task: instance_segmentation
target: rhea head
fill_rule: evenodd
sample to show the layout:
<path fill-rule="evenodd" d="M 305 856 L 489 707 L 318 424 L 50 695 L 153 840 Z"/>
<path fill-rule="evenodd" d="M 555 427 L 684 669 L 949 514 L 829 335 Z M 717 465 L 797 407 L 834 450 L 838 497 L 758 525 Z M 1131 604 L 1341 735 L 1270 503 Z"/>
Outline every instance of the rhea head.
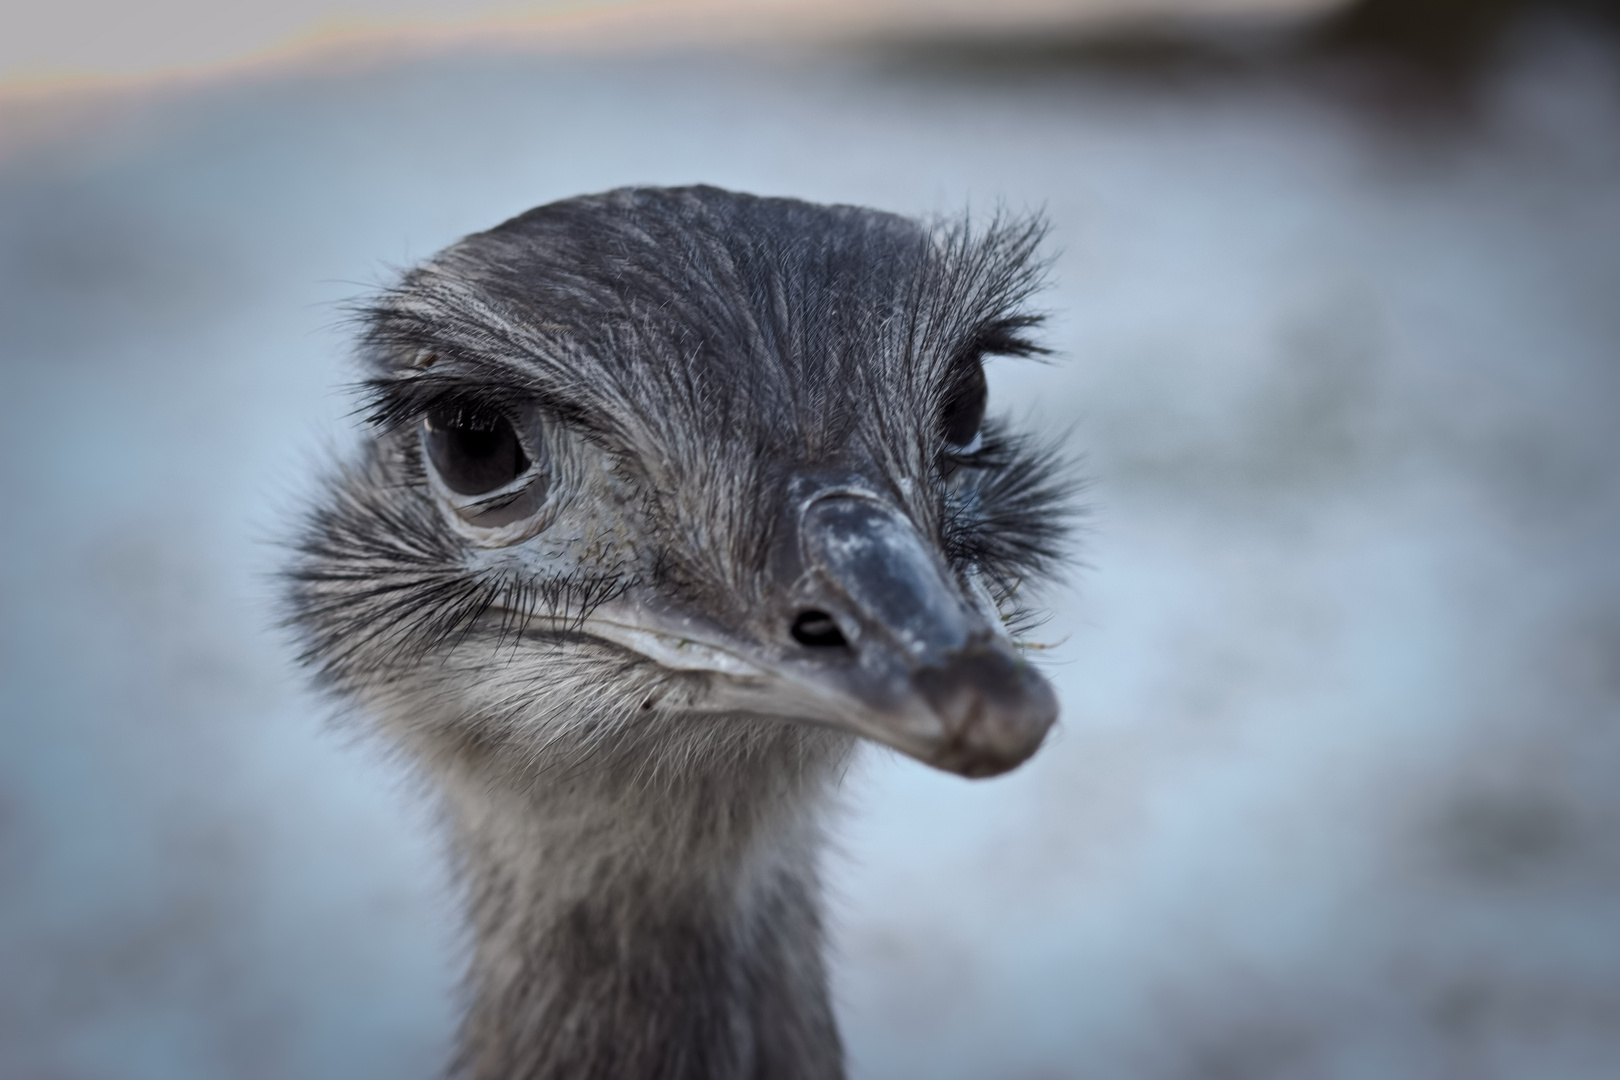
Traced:
<path fill-rule="evenodd" d="M 1001 219 L 978 233 L 963 226 L 930 227 L 876 211 L 695 189 L 628 189 L 551 204 L 461 241 L 414 270 L 361 313 L 370 433 L 359 462 L 339 471 L 304 534 L 293 576 L 294 615 L 312 661 L 331 684 L 384 714 L 395 733 L 427 756 L 474 752 L 524 777 L 614 767 L 649 778 L 693 762 L 741 760 L 769 745 L 847 746 L 855 734 L 967 777 L 1003 773 L 1033 754 L 1057 714 L 1056 697 L 1019 646 L 1021 584 L 1048 571 L 1062 536 L 1063 490 L 1048 459 L 987 414 L 986 360 L 1037 354 L 1027 302 L 1039 282 L 1039 222 Z"/>

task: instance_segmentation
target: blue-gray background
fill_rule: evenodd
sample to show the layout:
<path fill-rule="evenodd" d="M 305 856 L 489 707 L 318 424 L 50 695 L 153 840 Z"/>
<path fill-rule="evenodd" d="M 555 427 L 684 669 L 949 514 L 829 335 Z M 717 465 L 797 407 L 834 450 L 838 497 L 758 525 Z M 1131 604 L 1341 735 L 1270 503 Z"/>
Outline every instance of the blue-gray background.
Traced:
<path fill-rule="evenodd" d="M 1008 778 L 970 784 L 876 752 L 850 780 L 833 868 L 836 991 L 856 1078 L 1594 1078 L 1620 1076 L 1620 67 L 1587 35 L 1550 27 L 1513 40 L 1464 115 L 1354 104 L 1283 78 L 1121 78 L 1057 65 L 1019 71 L 851 51 L 440 58 L 342 73 L 263 75 L 142 97 L 59 138 L 11 146 L 0 171 L 0 1077 L 18 1080 L 432 1077 L 451 1035 L 461 940 L 429 804 L 378 749 L 330 730 L 273 626 L 275 548 L 315 466 L 352 439 L 340 304 L 462 234 L 556 197 L 634 182 L 698 182 L 920 213 L 1043 207 L 1053 223 L 1052 364 L 996 367 L 995 405 L 1071 439 L 1093 481 L 1084 571 L 1053 599 L 1047 656 L 1064 700 L 1064 728 L 1037 760 Z"/>

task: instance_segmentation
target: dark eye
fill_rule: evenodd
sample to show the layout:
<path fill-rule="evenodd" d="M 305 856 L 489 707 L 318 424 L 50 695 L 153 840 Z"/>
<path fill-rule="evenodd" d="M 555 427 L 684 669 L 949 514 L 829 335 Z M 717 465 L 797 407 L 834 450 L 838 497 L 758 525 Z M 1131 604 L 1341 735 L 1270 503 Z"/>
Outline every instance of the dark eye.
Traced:
<path fill-rule="evenodd" d="M 451 491 L 464 495 L 480 495 L 505 486 L 527 470 L 529 463 L 510 420 L 500 413 L 467 408 L 449 408 L 432 411 L 424 420 L 425 442 L 429 458 L 444 483 Z"/>
<path fill-rule="evenodd" d="M 987 405 L 987 386 L 982 364 L 976 361 L 959 379 L 943 403 L 941 414 L 941 434 L 946 444 L 953 449 L 963 449 L 969 446 L 979 434 Z"/>

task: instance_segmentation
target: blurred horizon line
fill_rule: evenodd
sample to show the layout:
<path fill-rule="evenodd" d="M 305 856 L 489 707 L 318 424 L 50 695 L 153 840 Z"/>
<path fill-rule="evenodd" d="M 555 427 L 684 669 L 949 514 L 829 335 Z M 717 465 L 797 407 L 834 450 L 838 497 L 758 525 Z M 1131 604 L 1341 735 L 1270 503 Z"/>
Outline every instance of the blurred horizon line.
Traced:
<path fill-rule="evenodd" d="M 1072 32 L 1224 18 L 1309 18 L 1343 6 L 1346 0 L 1008 0 L 991 8 L 963 0 L 596 0 L 543 3 L 526 11 L 511 7 L 490 8 L 467 17 L 450 16 L 418 5 L 414 12 L 358 13 L 316 0 L 328 9 L 237 47 L 214 41 L 197 42 L 184 56 L 156 60 L 133 51 L 134 62 L 113 64 L 59 54 L 45 61 L 20 61 L 4 53 L 21 51 L 16 44 L 0 51 L 0 108 L 66 96 L 191 85 L 239 76 L 324 68 L 350 62 L 387 63 L 416 56 L 483 48 L 501 52 L 613 53 L 758 44 L 837 44 L 919 33 L 1005 33 L 1060 29 Z"/>

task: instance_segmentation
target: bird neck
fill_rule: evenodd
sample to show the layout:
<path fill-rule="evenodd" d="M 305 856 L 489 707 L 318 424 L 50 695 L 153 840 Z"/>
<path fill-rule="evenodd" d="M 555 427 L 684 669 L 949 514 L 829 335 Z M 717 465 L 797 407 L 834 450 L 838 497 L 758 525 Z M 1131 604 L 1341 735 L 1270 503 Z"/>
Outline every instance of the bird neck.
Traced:
<path fill-rule="evenodd" d="M 608 769 L 552 780 L 493 782 L 484 768 L 449 769 L 445 789 L 468 900 L 475 947 L 456 1075 L 471 1080 L 502 1078 L 798 1078 L 820 1080 L 843 1076 L 842 1053 L 827 993 L 818 871 L 822 809 L 850 748 L 840 736 L 792 731 L 773 754 L 750 754 L 741 762 L 712 758 L 684 765 L 678 778 Z"/>

